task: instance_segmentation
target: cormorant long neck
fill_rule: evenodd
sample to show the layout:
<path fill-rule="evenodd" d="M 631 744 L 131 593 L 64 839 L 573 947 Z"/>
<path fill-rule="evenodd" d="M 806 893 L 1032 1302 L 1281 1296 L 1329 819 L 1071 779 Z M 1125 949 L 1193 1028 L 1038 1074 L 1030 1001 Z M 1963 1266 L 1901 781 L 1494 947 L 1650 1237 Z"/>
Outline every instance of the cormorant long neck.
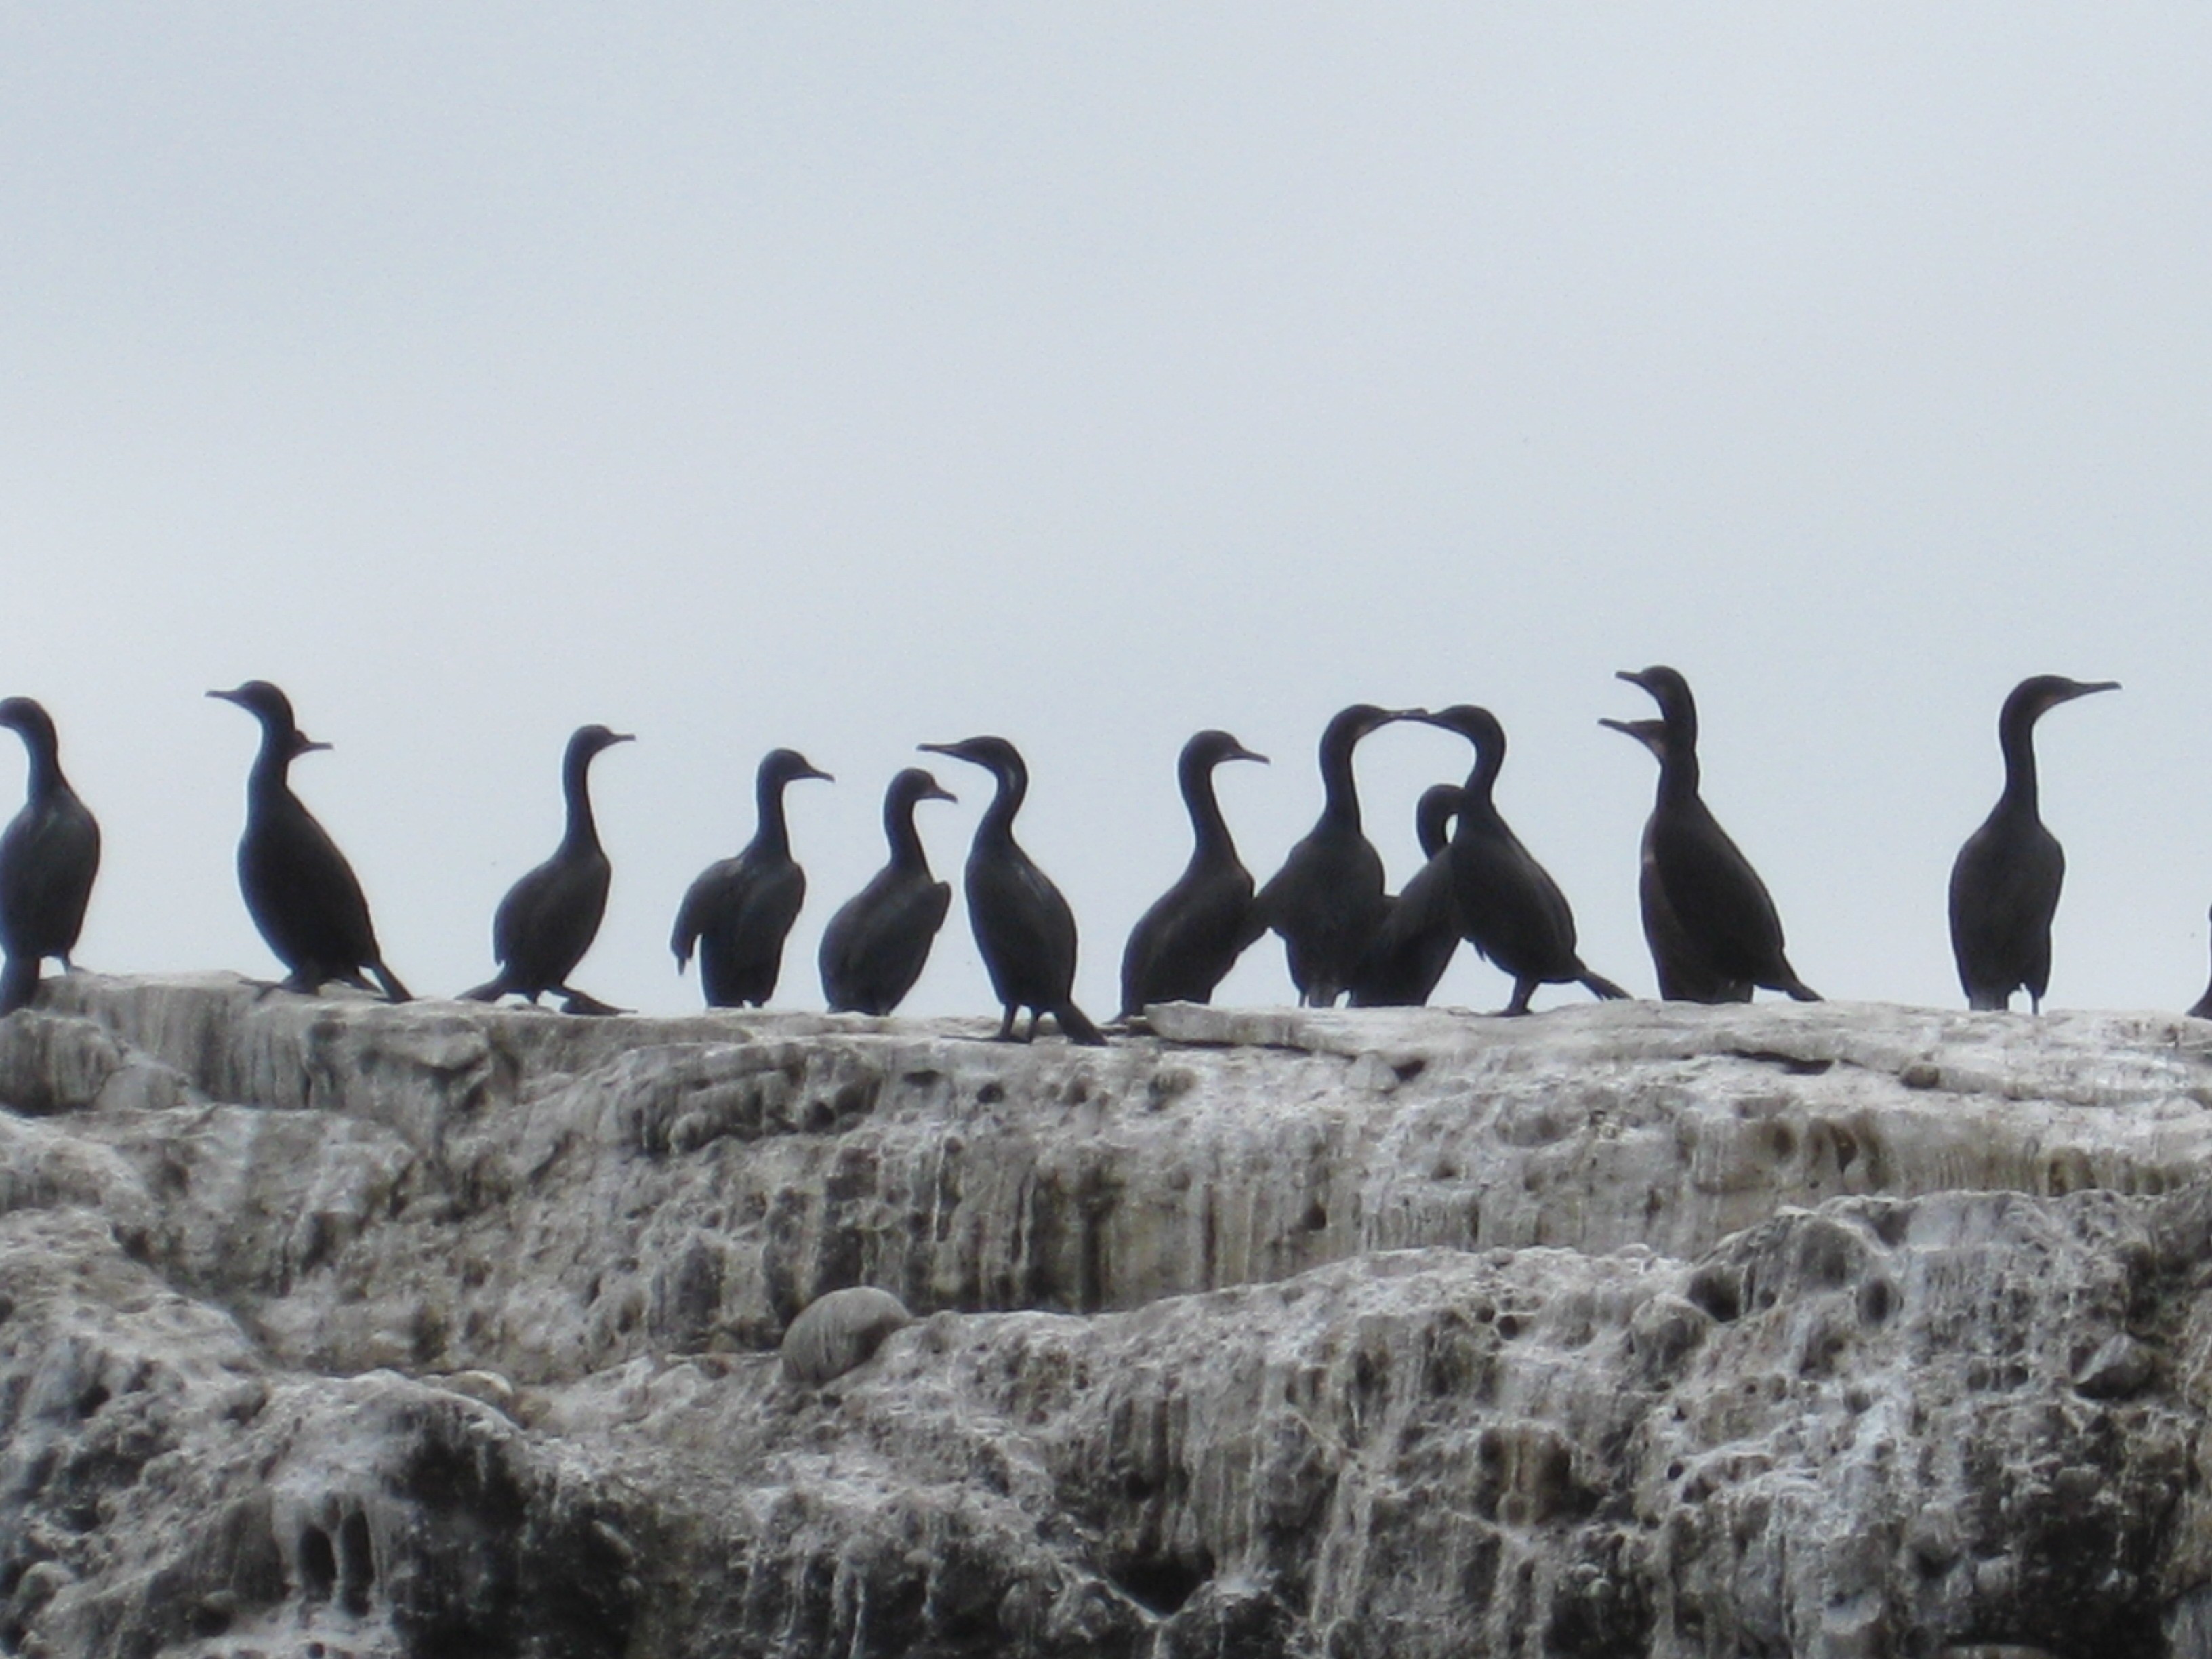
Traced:
<path fill-rule="evenodd" d="M 567 822 L 561 851 L 567 853 L 594 851 L 600 848 L 589 794 L 587 775 L 594 751 L 573 748 L 564 757 L 562 780 Z"/>
<path fill-rule="evenodd" d="M 1001 767 L 994 763 L 992 767 L 996 784 L 994 797 L 979 824 L 975 839 L 1012 845 L 1012 823 L 1025 798 L 1028 780 L 1025 767 L 1017 759 L 1010 759 Z"/>
<path fill-rule="evenodd" d="M 1352 752 L 1361 733 L 1345 735 L 1332 732 L 1326 735 L 1320 750 L 1320 768 L 1325 789 L 1322 823 L 1356 833 L 1361 830 L 1362 822 L 1352 762 Z"/>
<path fill-rule="evenodd" d="M 50 727 L 26 726 L 19 729 L 23 736 L 28 757 L 27 796 L 31 804 L 43 804 L 68 787 L 58 763 L 57 736 Z"/>
<path fill-rule="evenodd" d="M 1667 728 L 1666 752 L 1659 757 L 1658 797 L 1664 801 L 1678 803 L 1697 799 L 1700 787 L 1700 767 L 1696 749 L 1697 726 L 1694 710 L 1682 711 L 1669 708 L 1663 714 Z"/>
<path fill-rule="evenodd" d="M 1495 811 L 1492 799 L 1495 783 L 1502 769 L 1505 746 L 1503 732 L 1493 732 L 1476 744 L 1476 761 L 1463 787 L 1462 803 L 1462 814 L 1480 813 L 1494 817 Z"/>
<path fill-rule="evenodd" d="M 1998 811 L 2033 817 L 2039 813 L 2039 785 L 2033 738 L 2034 725 L 2043 709 L 2033 704 L 2012 705 L 2008 703 L 2000 721 L 2000 741 L 2007 777 L 1998 805 Z"/>
<path fill-rule="evenodd" d="M 915 823 L 914 816 L 918 801 L 915 795 L 901 793 L 887 797 L 884 810 L 884 829 L 890 852 L 890 864 L 896 869 L 928 872 L 926 850 Z"/>
<path fill-rule="evenodd" d="M 249 774 L 248 787 L 249 799 L 256 801 L 289 794 L 289 769 L 295 752 L 296 732 L 264 721 L 261 744 Z"/>
<path fill-rule="evenodd" d="M 788 779 L 772 772 L 763 772 L 757 781 L 757 828 L 750 851 L 781 857 L 789 856 L 788 836 L 784 805 L 784 791 Z"/>
<path fill-rule="evenodd" d="M 1194 863 L 1235 862 L 1237 856 L 1231 836 L 1218 801 L 1214 782 L 1214 763 L 1203 757 L 1187 757 L 1181 762 L 1179 783 L 1194 831 Z"/>

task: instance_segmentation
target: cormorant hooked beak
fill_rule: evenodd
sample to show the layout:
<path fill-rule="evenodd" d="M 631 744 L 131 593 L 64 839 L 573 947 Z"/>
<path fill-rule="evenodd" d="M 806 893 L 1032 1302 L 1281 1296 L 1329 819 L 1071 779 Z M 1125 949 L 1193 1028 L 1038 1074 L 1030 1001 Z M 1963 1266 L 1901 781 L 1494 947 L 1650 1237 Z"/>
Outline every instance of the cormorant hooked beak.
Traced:
<path fill-rule="evenodd" d="M 957 804 L 957 796 L 940 786 L 933 783 L 917 794 L 916 799 L 934 799 Z"/>
<path fill-rule="evenodd" d="M 1255 762 L 1264 764 L 1271 764 L 1267 757 L 1237 745 L 1224 756 L 1224 760 L 1240 760 Z"/>

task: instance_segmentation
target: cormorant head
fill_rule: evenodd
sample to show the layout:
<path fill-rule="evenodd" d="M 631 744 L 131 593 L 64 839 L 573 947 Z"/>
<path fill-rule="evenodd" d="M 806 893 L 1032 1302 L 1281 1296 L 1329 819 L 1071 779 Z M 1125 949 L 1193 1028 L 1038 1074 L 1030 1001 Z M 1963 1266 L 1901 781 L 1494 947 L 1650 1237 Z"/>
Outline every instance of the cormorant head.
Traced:
<path fill-rule="evenodd" d="M 572 763 L 586 761 L 605 749 L 621 743 L 635 741 L 635 734 L 616 732 L 603 725 L 592 724 L 577 728 L 568 741 L 564 758 Z"/>
<path fill-rule="evenodd" d="M 2008 696 L 2000 717 L 2001 728 L 2019 721 L 2031 725 L 2045 712 L 2058 704 L 2094 693 L 2119 689 L 2118 682 L 2081 683 L 2059 675 L 2039 675 L 2021 681 Z"/>
<path fill-rule="evenodd" d="M 1460 786 L 1441 783 L 1427 787 L 1418 800 L 1415 817 L 1417 839 L 1425 857 L 1433 858 L 1449 842 L 1450 821 L 1459 811 L 1462 793 Z"/>
<path fill-rule="evenodd" d="M 1650 719 L 1630 721 L 1601 719 L 1599 725 L 1630 736 L 1643 744 L 1663 765 L 1668 753 L 1668 732 L 1663 720 Z"/>
<path fill-rule="evenodd" d="M 939 753 L 988 769 L 1000 780 L 1018 779 L 1026 781 L 1026 767 L 1018 751 L 1012 743 L 1001 737 L 983 734 L 951 744 L 922 744 L 916 746 L 922 751 Z"/>
<path fill-rule="evenodd" d="M 1481 755 L 1502 755 L 1506 742 L 1501 725 L 1488 708 L 1462 703 L 1438 711 L 1415 713 L 1411 718 L 1457 733 L 1468 740 Z"/>
<path fill-rule="evenodd" d="M 1200 731 L 1187 741 L 1180 757 L 1183 764 L 1209 770 L 1224 762 L 1240 760 L 1268 763 L 1267 757 L 1247 749 L 1231 733 L 1218 729 Z"/>
<path fill-rule="evenodd" d="M 1643 688 L 1657 702 L 1663 718 L 1680 724 L 1694 734 L 1696 718 L 1695 702 L 1686 678 L 1677 671 L 1667 665 L 1653 665 L 1641 671 L 1618 671 L 1616 678 Z"/>
<path fill-rule="evenodd" d="M 279 688 L 264 680 L 251 680 L 230 690 L 210 690 L 206 696 L 234 703 L 258 717 L 265 732 L 289 738 L 288 753 L 292 756 L 332 747 L 330 744 L 312 740 L 298 729 L 289 700 Z"/>
<path fill-rule="evenodd" d="M 58 741 L 53 722 L 41 704 L 29 697 L 16 696 L 0 701 L 0 726 L 19 732 L 28 747 L 52 754 Z"/>
<path fill-rule="evenodd" d="M 939 786 L 932 774 L 924 769 L 909 767 L 900 770 L 893 778 L 887 792 L 887 799 L 897 810 L 907 810 L 921 800 L 932 799 L 957 803 L 957 797 Z"/>
<path fill-rule="evenodd" d="M 777 788 L 791 781 L 807 779 L 835 781 L 832 775 L 816 768 L 799 751 L 786 747 L 771 750 L 762 760 L 756 777 L 761 789 Z"/>
<path fill-rule="evenodd" d="M 1355 704 L 1340 710 L 1327 725 L 1320 740 L 1319 750 L 1324 759 L 1333 752 L 1347 753 L 1358 741 L 1385 724 L 1419 718 L 1425 711 L 1415 709 L 1385 709 L 1371 704 Z"/>

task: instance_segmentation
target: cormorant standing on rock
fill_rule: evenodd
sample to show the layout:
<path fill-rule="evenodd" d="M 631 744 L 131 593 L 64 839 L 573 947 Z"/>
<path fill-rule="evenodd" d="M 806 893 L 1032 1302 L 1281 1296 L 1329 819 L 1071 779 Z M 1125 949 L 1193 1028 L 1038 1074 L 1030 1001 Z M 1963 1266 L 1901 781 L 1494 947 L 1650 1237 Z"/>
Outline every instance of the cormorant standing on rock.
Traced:
<path fill-rule="evenodd" d="M 706 1001 L 710 1008 L 765 1005 L 777 984 L 785 939 L 803 904 L 805 873 L 790 854 L 783 795 L 787 783 L 802 779 L 835 781 L 793 749 L 777 748 L 763 757 L 757 772 L 757 827 L 753 839 L 738 855 L 712 864 L 694 880 L 683 900 L 670 942 L 681 974 L 697 945 Z"/>
<path fill-rule="evenodd" d="M 2051 925 L 2065 870 L 2062 847 L 2039 819 L 2033 728 L 2046 709 L 2083 696 L 2118 688 L 2116 682 L 2082 683 L 2051 674 L 2023 679 L 2002 705 L 1998 725 L 2006 781 L 1995 808 L 1959 852 L 1951 874 L 1948 908 L 1955 963 L 1972 1010 L 2005 1010 L 2014 988 L 2026 988 L 2037 1012 L 2049 980 Z"/>
<path fill-rule="evenodd" d="M 595 724 L 577 728 L 568 742 L 562 763 L 566 823 L 563 838 L 553 856 L 521 876 L 505 895 L 495 915 L 492 937 L 501 971 L 493 980 L 462 994 L 463 999 L 491 1001 L 509 992 L 524 996 L 534 1005 L 546 991 L 562 995 L 565 1012 L 607 1016 L 620 1011 L 570 987 L 565 982 L 592 944 L 601 924 L 611 882 L 611 866 L 599 842 L 588 792 L 587 769 L 598 752 L 635 738 Z"/>
<path fill-rule="evenodd" d="M 1041 1015 L 1053 1013 L 1065 1035 L 1079 1044 L 1103 1045 L 1105 1036 L 1072 1000 L 1077 953 L 1077 926 L 1064 896 L 1013 839 L 1012 826 L 1029 786 L 1026 768 L 1017 749 L 1003 737 L 979 736 L 952 744 L 923 744 L 918 748 L 967 762 L 991 771 L 996 783 L 994 797 L 976 828 L 965 867 L 964 884 L 972 930 L 1005 1017 L 997 1040 L 1011 1040 L 1018 1008 L 1032 1012 L 1026 1040 L 1033 1039 Z"/>
<path fill-rule="evenodd" d="M 1415 805 L 1416 836 L 1425 860 L 1397 896 L 1389 901 L 1384 918 L 1357 971 L 1349 999 L 1352 1006 L 1425 1006 L 1448 966 L 1462 937 L 1455 902 L 1449 854 L 1450 823 L 1458 809 L 1461 790 L 1458 785 L 1437 784 L 1425 790 Z"/>
<path fill-rule="evenodd" d="M 1651 829 L 1648 822 L 1642 841 L 1638 885 L 1642 920 L 1662 1000 L 1714 1004 L 1749 1002 L 1755 989 L 1748 980 L 1725 980 L 1717 975 L 1695 951 L 1667 898 L 1653 851 Z M 1664 769 L 1668 753 L 1666 724 L 1661 720 L 1649 719 L 1632 721 L 1601 720 L 1600 723 L 1641 741 Z"/>
<path fill-rule="evenodd" d="M 1449 858 L 1460 929 L 1482 956 L 1514 977 L 1514 988 L 1504 1015 L 1527 1014 L 1532 993 L 1540 983 L 1577 982 L 1602 1000 L 1625 1000 L 1629 993 L 1588 969 L 1577 954 L 1576 927 L 1569 903 L 1554 881 L 1522 844 L 1494 805 L 1494 788 L 1507 749 L 1502 726 L 1486 708 L 1460 704 L 1420 719 L 1466 738 L 1475 749 L 1475 762 L 1462 788 Z"/>
<path fill-rule="evenodd" d="M 1352 983 L 1357 968 L 1388 912 L 1382 861 L 1363 834 L 1352 763 L 1352 752 L 1359 739 L 1384 725 L 1413 717 L 1420 711 L 1391 710 L 1362 703 L 1342 709 L 1327 726 L 1317 746 L 1324 792 L 1324 807 L 1313 830 L 1291 849 L 1282 866 L 1255 897 L 1255 917 L 1284 938 L 1288 969 L 1304 1006 L 1330 1006 Z"/>
<path fill-rule="evenodd" d="M 1183 746 L 1178 762 L 1178 781 L 1194 831 L 1194 849 L 1181 877 L 1138 921 L 1127 943 L 1121 965 L 1121 1020 L 1136 1017 L 1147 1005 L 1179 1000 L 1205 1004 L 1242 952 L 1265 928 L 1252 926 L 1254 879 L 1240 860 L 1216 797 L 1212 772 L 1221 763 L 1240 760 L 1267 763 L 1267 757 L 1246 749 L 1229 732 L 1210 729 L 1195 733 Z"/>
<path fill-rule="evenodd" d="M 882 820 L 890 854 L 887 865 L 834 915 L 820 941 L 817 963 L 829 1009 L 882 1016 L 892 1013 L 921 974 L 950 905 L 950 884 L 934 878 L 914 821 L 915 808 L 921 800 L 956 800 L 926 769 L 907 767 L 896 775 L 886 792 Z"/>
<path fill-rule="evenodd" d="M 210 690 L 207 696 L 234 703 L 257 717 L 262 727 L 261 744 L 248 779 L 246 820 L 236 855 L 240 887 L 248 911 L 271 951 L 289 969 L 283 988 L 312 995 L 331 980 L 368 989 L 362 969 L 373 975 L 391 1002 L 408 1002 L 411 995 L 383 963 L 366 902 L 355 872 L 327 833 L 289 787 L 289 767 L 296 756 L 331 746 L 309 738 L 298 729 L 288 697 L 268 681 L 253 680 L 230 690 Z"/>
<path fill-rule="evenodd" d="M 57 730 L 45 708 L 31 698 L 13 696 L 0 702 L 0 725 L 20 733 L 30 759 L 26 804 L 0 836 L 0 943 L 7 959 L 0 973 L 0 1015 L 27 1006 L 34 996 L 41 960 L 56 957 L 69 969 L 98 867 L 101 842 L 97 823 L 68 783 L 58 763 Z"/>
<path fill-rule="evenodd" d="M 1798 976 L 1786 958 L 1784 933 L 1773 902 L 1759 875 L 1701 800 L 1696 748 L 1698 728 L 1694 701 L 1684 677 L 1670 667 L 1656 665 L 1639 672 L 1621 671 L 1616 677 L 1643 688 L 1658 702 L 1666 731 L 1656 799 L 1645 830 L 1645 847 L 1662 895 L 1677 923 L 1684 951 L 1705 981 L 1725 985 L 1741 982 L 1784 992 L 1797 1000 L 1821 1000 Z"/>

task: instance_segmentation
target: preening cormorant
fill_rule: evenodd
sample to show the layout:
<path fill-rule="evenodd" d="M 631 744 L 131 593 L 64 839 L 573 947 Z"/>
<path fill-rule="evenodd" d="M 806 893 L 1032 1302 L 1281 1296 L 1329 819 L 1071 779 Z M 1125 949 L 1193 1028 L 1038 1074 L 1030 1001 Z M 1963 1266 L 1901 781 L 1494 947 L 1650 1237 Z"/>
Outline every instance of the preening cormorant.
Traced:
<path fill-rule="evenodd" d="M 1032 1012 L 1026 1039 L 1033 1039 L 1040 1016 L 1051 1012 L 1067 1037 L 1078 1043 L 1103 1045 L 1105 1037 L 1071 998 L 1078 946 L 1075 921 L 1064 896 L 1013 839 L 1012 823 L 1026 794 L 1028 774 L 1018 751 L 1003 737 L 979 736 L 952 744 L 923 744 L 919 748 L 981 766 L 994 775 L 995 795 L 976 828 L 964 871 L 964 886 L 973 933 L 1005 1017 L 997 1040 L 1011 1040 L 1018 1008 Z"/>
<path fill-rule="evenodd" d="M 1121 1020 L 1133 1018 L 1148 1005 L 1178 1000 L 1205 1004 L 1244 949 L 1265 929 L 1253 926 L 1254 880 L 1238 857 L 1216 795 L 1212 772 L 1228 761 L 1267 762 L 1226 732 L 1209 729 L 1193 735 L 1181 750 L 1176 775 L 1194 832 L 1194 848 L 1181 877 L 1142 915 L 1127 939 L 1121 963 Z"/>
<path fill-rule="evenodd" d="M 921 973 L 950 905 L 950 884 L 934 878 L 914 820 L 915 807 L 922 799 L 952 801 L 957 799 L 921 768 L 907 768 L 896 774 L 886 792 L 882 818 L 890 855 L 887 865 L 834 915 L 821 939 L 818 962 L 823 988 L 830 1011 L 889 1015 L 901 1003 Z"/>
<path fill-rule="evenodd" d="M 1602 1000 L 1626 999 L 1623 988 L 1589 969 L 1576 951 L 1577 934 L 1571 907 L 1555 882 L 1527 850 L 1495 808 L 1494 788 L 1507 749 L 1502 726 L 1487 708 L 1460 704 L 1419 718 L 1466 738 L 1475 749 L 1475 761 L 1461 793 L 1455 830 L 1448 854 L 1460 929 L 1480 954 L 1514 977 L 1514 988 L 1504 1015 L 1524 1015 L 1538 984 L 1577 982 Z"/>
<path fill-rule="evenodd" d="M 697 945 L 706 1003 L 713 1008 L 763 1005 L 772 994 L 779 977 L 784 941 L 804 902 L 805 873 L 791 857 L 783 799 L 786 785 L 801 779 L 835 781 L 793 750 L 779 747 L 764 757 L 757 772 L 757 827 L 753 839 L 738 854 L 708 866 L 692 883 L 682 902 L 670 944 L 682 973 Z"/>
<path fill-rule="evenodd" d="M 495 912 L 493 939 L 500 971 L 493 980 L 462 994 L 464 999 L 489 1001 L 511 992 L 534 1004 L 544 992 L 561 995 L 568 1013 L 606 1015 L 620 1011 L 568 985 L 567 980 L 590 946 L 600 926 L 610 887 L 611 866 L 599 842 L 588 791 L 587 770 L 594 756 L 611 745 L 635 739 L 596 723 L 578 728 L 566 744 L 562 774 L 566 813 L 565 834 L 554 855 L 516 880 Z"/>
<path fill-rule="evenodd" d="M 2005 1010 L 2014 988 L 2026 988 L 2037 1012 L 2049 980 L 2051 923 L 2059 897 L 2065 865 L 2060 844 L 2040 821 L 2033 733 L 2035 723 L 2048 708 L 2083 696 L 2118 688 L 2116 682 L 2082 683 L 2050 674 L 2022 680 L 2003 703 L 1998 724 L 2006 781 L 1995 808 L 1960 848 L 1951 873 L 1948 908 L 1954 959 L 1972 1010 Z"/>
<path fill-rule="evenodd" d="M 1358 964 L 1388 912 L 1382 862 L 1363 833 L 1352 763 L 1353 748 L 1363 737 L 1382 726 L 1418 713 L 1360 704 L 1344 708 L 1328 722 L 1317 746 L 1325 803 L 1314 829 L 1291 849 L 1280 868 L 1254 899 L 1257 918 L 1284 938 L 1288 970 L 1304 1006 L 1329 1006 L 1351 986 Z"/>
<path fill-rule="evenodd" d="M 1656 665 L 1639 672 L 1621 671 L 1616 677 L 1643 688 L 1657 702 L 1667 730 L 1656 797 L 1646 829 L 1644 842 L 1661 890 L 1676 921 L 1684 952 L 1707 981 L 1727 984 L 1737 981 L 1781 991 L 1799 1000 L 1820 1000 L 1787 962 L 1783 929 L 1770 894 L 1756 872 L 1701 800 L 1697 748 L 1698 725 L 1694 701 L 1684 677 L 1670 667 Z"/>
<path fill-rule="evenodd" d="M 1712 1004 L 1751 1001 L 1754 988 L 1748 980 L 1725 980 L 1717 975 L 1696 951 L 1668 901 L 1653 852 L 1651 826 L 1647 823 L 1641 846 L 1638 891 L 1643 925 L 1653 960 L 1662 999 Z M 1642 742 L 1664 769 L 1668 752 L 1665 722 L 1656 718 L 1630 721 L 1601 720 L 1600 723 Z"/>
<path fill-rule="evenodd" d="M 1450 823 L 1457 810 L 1462 790 L 1458 785 L 1437 784 L 1425 791 L 1415 806 L 1416 836 L 1425 861 L 1395 896 L 1389 901 L 1385 916 L 1355 973 L 1349 1001 L 1355 1006 L 1424 1006 L 1447 969 L 1462 938 L 1454 896 L 1449 852 Z"/>
<path fill-rule="evenodd" d="M 391 1002 L 407 1002 L 410 994 L 383 963 L 366 902 L 355 872 L 327 833 L 288 786 L 289 766 L 296 756 L 331 746 L 311 740 L 298 729 L 286 695 L 267 681 L 253 680 L 229 690 L 210 690 L 207 696 L 234 703 L 254 715 L 262 726 L 261 744 L 248 778 L 246 820 L 236 854 L 240 884 L 248 911 L 271 951 L 289 970 L 283 987 L 312 995 L 331 980 L 368 989 L 363 970 L 373 975 Z"/>
<path fill-rule="evenodd" d="M 26 1006 L 34 995 L 41 960 L 56 957 L 69 969 L 100 861 L 100 837 L 97 823 L 66 781 L 58 762 L 57 732 L 46 709 L 29 697 L 12 696 L 0 702 L 0 726 L 17 731 L 25 743 L 29 762 L 26 804 L 0 836 L 0 945 L 7 958 L 0 974 L 0 1015 Z"/>

